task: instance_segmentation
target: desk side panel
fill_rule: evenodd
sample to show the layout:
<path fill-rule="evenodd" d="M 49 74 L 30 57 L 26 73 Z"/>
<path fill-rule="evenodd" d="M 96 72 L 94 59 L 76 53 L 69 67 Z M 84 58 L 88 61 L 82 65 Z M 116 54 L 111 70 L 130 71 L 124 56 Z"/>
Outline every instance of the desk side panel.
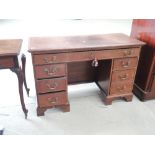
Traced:
<path fill-rule="evenodd" d="M 107 95 L 109 94 L 110 77 L 111 74 L 112 60 L 105 60 L 103 61 L 99 61 L 99 65 L 96 79 L 96 82 L 100 89 Z"/>

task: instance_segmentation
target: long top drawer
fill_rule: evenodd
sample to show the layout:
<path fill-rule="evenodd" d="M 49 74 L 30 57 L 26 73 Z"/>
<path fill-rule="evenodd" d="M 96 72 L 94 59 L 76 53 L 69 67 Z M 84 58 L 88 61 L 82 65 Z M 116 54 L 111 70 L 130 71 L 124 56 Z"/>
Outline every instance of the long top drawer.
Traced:
<path fill-rule="evenodd" d="M 86 61 L 93 60 L 95 58 L 99 60 L 106 59 L 120 58 L 129 57 L 134 57 L 139 56 L 140 49 L 138 48 L 130 48 L 128 49 L 122 49 L 108 50 L 92 51 L 76 52 L 72 53 L 68 53 L 50 54 L 34 54 L 33 57 L 33 64 L 36 65 L 49 64 L 56 63 L 69 62 L 82 61 Z"/>

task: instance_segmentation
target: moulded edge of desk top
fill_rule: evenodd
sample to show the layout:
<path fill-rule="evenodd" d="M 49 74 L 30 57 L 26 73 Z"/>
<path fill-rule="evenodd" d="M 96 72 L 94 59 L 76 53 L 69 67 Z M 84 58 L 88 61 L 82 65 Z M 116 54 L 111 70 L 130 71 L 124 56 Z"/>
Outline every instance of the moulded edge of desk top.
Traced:
<path fill-rule="evenodd" d="M 0 39 L 0 56 L 8 56 L 19 55 L 21 48 L 23 40 L 21 39 Z"/>
<path fill-rule="evenodd" d="M 50 53 L 70 52 L 78 51 L 95 50 L 114 49 L 124 48 L 139 47 L 140 47 L 146 44 L 145 43 L 136 39 L 130 37 L 124 34 L 118 33 L 113 33 L 115 34 L 94 35 L 90 35 L 84 36 L 86 35 L 76 36 L 68 36 L 48 37 L 33 37 L 29 38 L 29 46 L 28 51 L 33 54 L 34 53 L 45 53 L 45 51 Z"/>

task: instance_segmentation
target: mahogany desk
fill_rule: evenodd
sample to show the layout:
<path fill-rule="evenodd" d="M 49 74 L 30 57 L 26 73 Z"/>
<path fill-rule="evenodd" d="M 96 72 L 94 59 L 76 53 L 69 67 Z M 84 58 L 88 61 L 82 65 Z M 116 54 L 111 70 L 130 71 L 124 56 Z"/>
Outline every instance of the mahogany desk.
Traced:
<path fill-rule="evenodd" d="M 25 55 L 22 55 L 21 59 L 22 63 L 22 68 L 20 67 L 18 59 L 18 55 L 19 55 L 22 43 L 22 40 L 20 39 L 8 39 L 6 40 L 0 40 L 0 69 L 9 69 L 15 73 L 17 73 L 16 74 L 18 78 L 19 87 L 19 91 L 21 103 L 22 108 L 25 115 L 25 118 L 27 118 L 27 115 L 28 111 L 25 106 L 23 95 L 23 83 L 24 83 L 28 96 L 29 94 L 29 88 L 27 88 L 27 86 L 25 76 L 25 67 L 26 59 Z"/>
<path fill-rule="evenodd" d="M 127 101 L 131 101 L 133 96 L 132 92 L 134 80 L 138 62 L 141 47 L 144 43 L 135 39 L 133 39 L 123 34 L 107 34 L 105 35 L 75 36 L 59 37 L 33 37 L 29 39 L 29 47 L 28 51 L 32 54 L 32 59 L 33 63 L 34 73 L 38 104 L 37 109 L 37 116 L 44 115 L 45 110 L 49 108 L 57 107 L 61 108 L 64 112 L 70 111 L 70 108 L 68 100 L 67 84 L 73 84 L 91 82 L 95 82 L 100 89 L 103 95 L 103 99 L 106 104 L 111 104 L 113 99 L 123 98 Z"/>

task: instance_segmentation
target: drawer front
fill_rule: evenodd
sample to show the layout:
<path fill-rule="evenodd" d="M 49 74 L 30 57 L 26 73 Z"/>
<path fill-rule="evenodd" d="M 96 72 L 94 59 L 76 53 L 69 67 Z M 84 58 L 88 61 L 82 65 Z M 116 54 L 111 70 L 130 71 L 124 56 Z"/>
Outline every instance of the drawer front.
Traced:
<path fill-rule="evenodd" d="M 110 95 L 115 95 L 120 94 L 131 93 L 133 88 L 133 82 L 129 81 L 130 82 L 122 82 L 112 83 L 111 86 L 110 91 Z"/>
<path fill-rule="evenodd" d="M 48 64 L 56 63 L 78 61 L 86 61 L 93 60 L 95 58 L 99 59 L 97 60 L 108 59 L 124 57 L 130 57 L 139 56 L 139 52 L 140 52 L 139 48 L 132 48 L 130 49 L 123 49 L 105 50 L 92 51 L 74 52 L 67 53 L 53 54 L 49 54 L 33 55 L 33 62 L 35 65 Z"/>
<path fill-rule="evenodd" d="M 2 57 L 4 58 L 0 58 L 0 68 L 11 68 L 15 66 L 14 59 L 13 57 Z"/>
<path fill-rule="evenodd" d="M 67 93 L 64 91 L 65 92 L 51 93 L 40 95 L 38 95 L 38 101 L 39 107 L 49 107 L 57 105 L 60 105 L 67 104 Z"/>
<path fill-rule="evenodd" d="M 64 56 L 66 62 L 76 61 L 93 60 L 96 58 L 97 60 L 101 60 L 108 59 L 118 58 L 123 57 L 121 58 L 128 57 L 138 57 L 140 52 L 140 49 L 138 48 L 133 48 L 129 49 L 121 49 L 105 50 L 91 51 L 81 52 L 71 53 L 67 53 L 67 56 Z"/>
<path fill-rule="evenodd" d="M 94 55 L 96 56 L 93 56 L 99 60 L 103 59 L 107 58 L 106 59 L 110 58 L 108 59 L 117 58 L 123 57 L 121 58 L 128 57 L 138 57 L 140 52 L 140 48 L 130 48 L 128 49 L 118 49 L 110 50 L 96 51 Z"/>
<path fill-rule="evenodd" d="M 113 70 L 123 70 L 127 69 L 134 68 L 137 66 L 137 61 L 138 61 L 136 57 L 132 58 L 128 58 L 118 59 L 114 59 Z"/>
<path fill-rule="evenodd" d="M 33 63 L 36 65 L 46 64 L 59 63 L 65 62 L 80 61 L 87 61 L 92 59 L 91 54 L 91 52 L 76 52 L 74 53 L 68 53 L 54 54 L 50 54 L 38 55 L 34 55 L 33 58 Z"/>
<path fill-rule="evenodd" d="M 121 82 L 129 80 L 129 81 L 133 81 L 135 76 L 135 70 L 133 69 L 134 70 L 128 69 L 130 70 L 117 71 L 113 71 L 112 76 L 112 82 Z"/>
<path fill-rule="evenodd" d="M 36 83 L 37 93 L 41 93 L 52 92 L 66 90 L 67 88 L 67 80 L 64 76 L 64 78 L 55 78 L 51 79 L 37 80 Z"/>
<path fill-rule="evenodd" d="M 35 55 L 33 57 L 33 62 L 35 65 L 46 64 L 58 63 L 62 62 L 66 62 L 67 58 L 67 54 L 63 53 L 61 54 L 49 54 Z"/>
<path fill-rule="evenodd" d="M 36 78 L 40 79 L 43 78 L 55 77 L 64 76 L 66 75 L 66 64 L 56 64 L 54 65 L 49 65 L 37 66 L 33 67 L 35 68 L 35 74 Z"/>

